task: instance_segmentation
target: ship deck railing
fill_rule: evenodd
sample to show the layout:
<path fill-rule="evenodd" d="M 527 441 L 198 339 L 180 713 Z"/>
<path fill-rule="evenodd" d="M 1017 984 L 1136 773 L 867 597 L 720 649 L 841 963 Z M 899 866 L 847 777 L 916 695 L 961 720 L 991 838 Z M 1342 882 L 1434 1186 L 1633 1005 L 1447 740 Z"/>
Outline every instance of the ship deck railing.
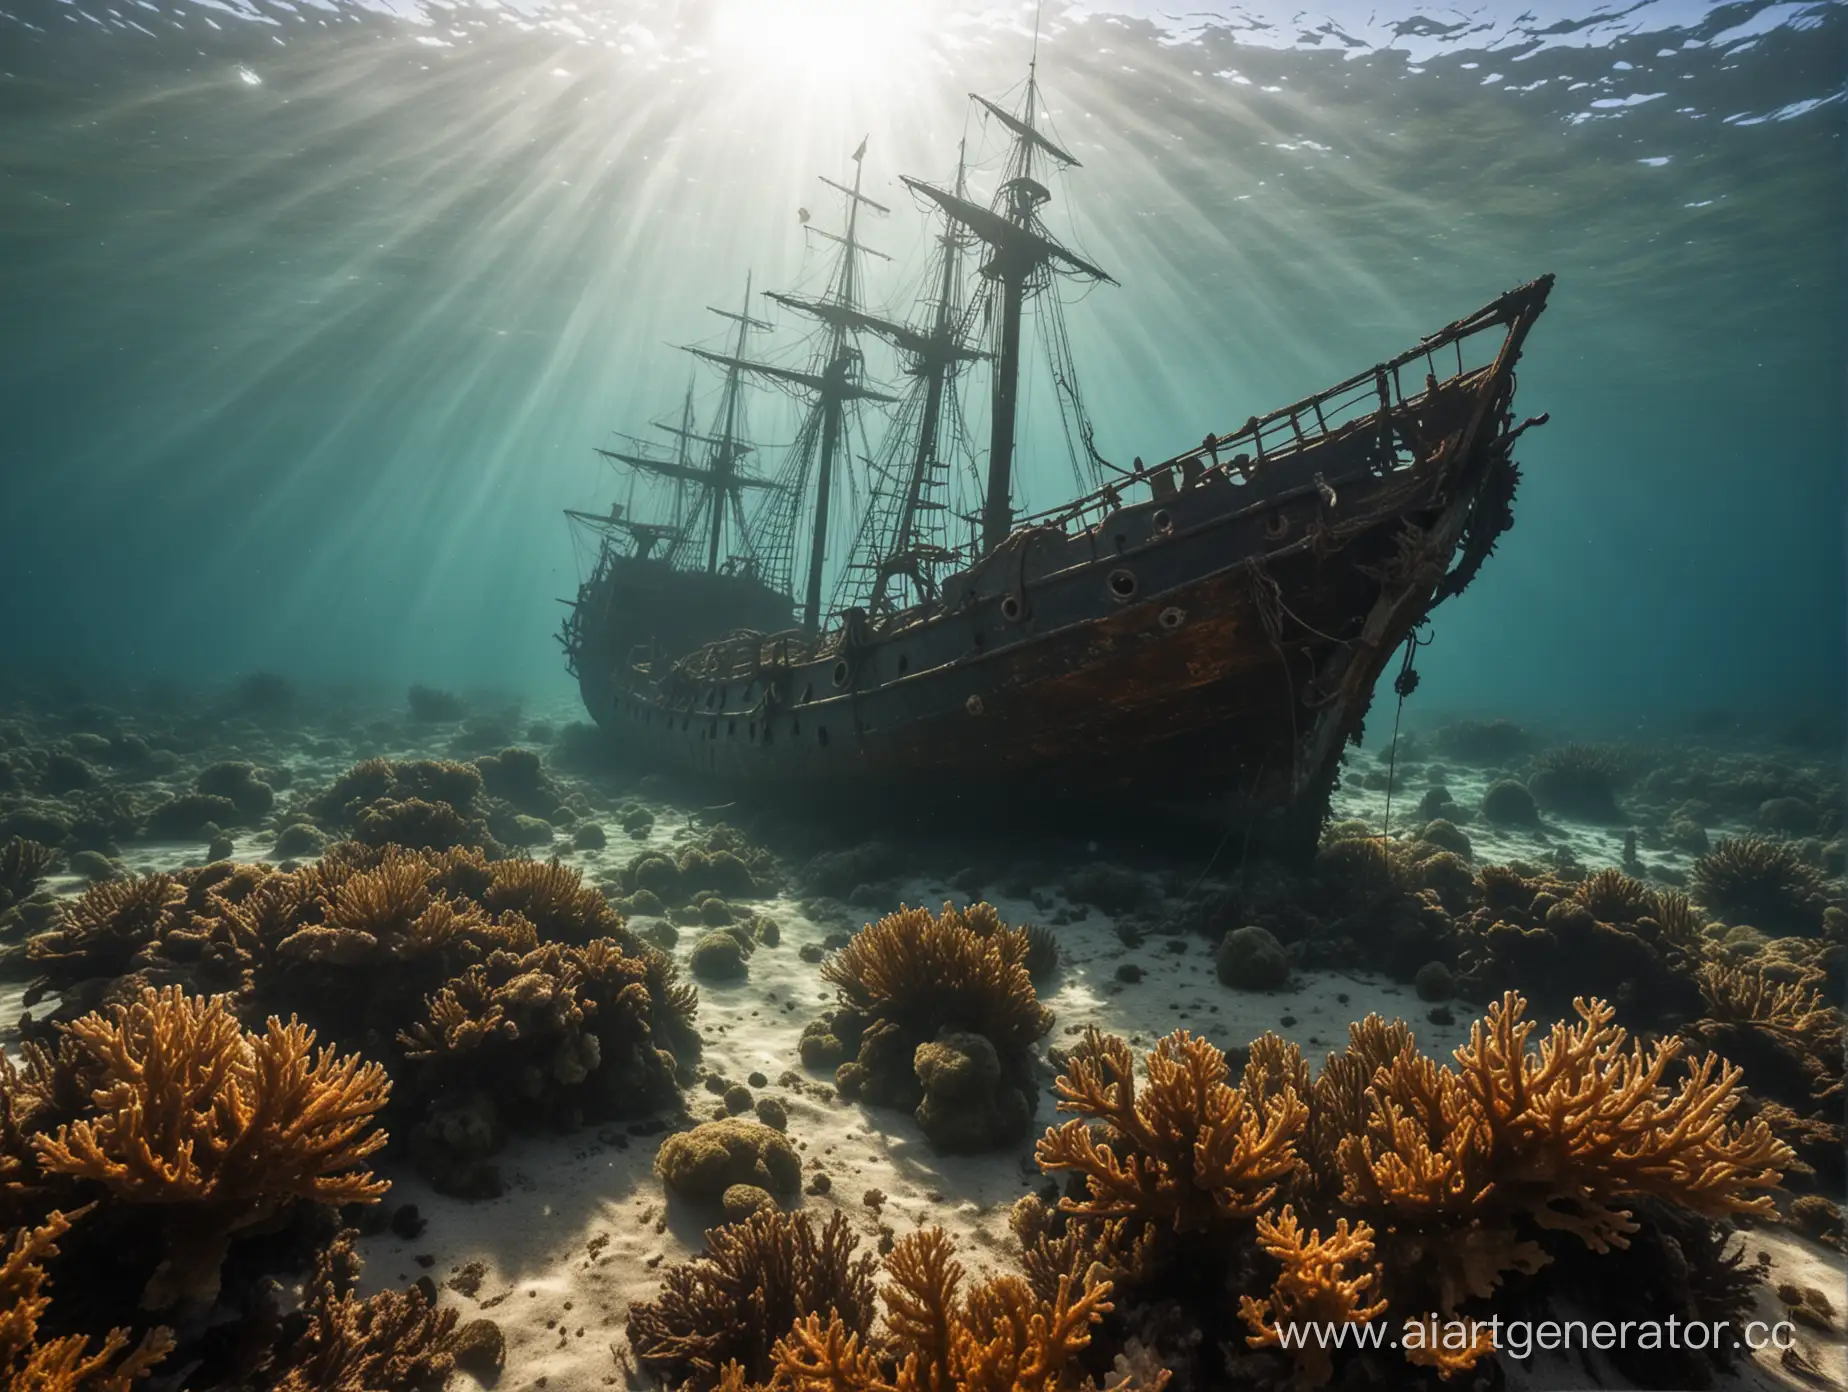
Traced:
<path fill-rule="evenodd" d="M 1513 290 L 1485 308 L 1424 338 L 1416 347 L 1315 394 L 1247 422 L 1227 435 L 1208 435 L 1200 445 L 1152 466 L 1140 465 L 1095 492 L 1052 509 L 1016 518 L 1015 525 L 1084 530 L 1123 506 L 1125 489 L 1145 483 L 1152 498 L 1162 498 L 1211 476 L 1248 483 L 1261 479 L 1266 466 L 1278 456 L 1292 455 L 1327 438 L 1371 424 L 1375 429 L 1419 410 L 1433 393 L 1445 385 L 1455 386 L 1492 371 L 1499 353 L 1482 354 L 1482 337 L 1499 329 L 1509 333 L 1545 289 L 1538 282 Z M 1426 372 L 1409 397 L 1406 392 L 1405 370 L 1421 362 Z M 1503 340 L 1492 340 L 1497 351 Z"/>

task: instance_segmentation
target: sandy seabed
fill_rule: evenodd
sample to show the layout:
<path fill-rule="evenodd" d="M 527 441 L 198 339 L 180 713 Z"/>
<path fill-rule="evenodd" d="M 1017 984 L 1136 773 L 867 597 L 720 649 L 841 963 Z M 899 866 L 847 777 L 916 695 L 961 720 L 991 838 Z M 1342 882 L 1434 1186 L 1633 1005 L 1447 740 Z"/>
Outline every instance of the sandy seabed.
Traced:
<path fill-rule="evenodd" d="M 496 1158 L 506 1189 L 499 1198 L 468 1202 L 439 1195 L 405 1166 L 381 1166 L 394 1183 L 387 1205 L 415 1204 L 426 1225 L 414 1239 L 385 1231 L 363 1239 L 366 1291 L 432 1278 L 464 1321 L 487 1315 L 501 1325 L 507 1360 L 496 1386 L 509 1389 L 653 1385 L 632 1360 L 623 1331 L 630 1304 L 655 1297 L 664 1268 L 699 1252 L 705 1216 L 670 1201 L 652 1169 L 661 1129 L 619 1123 L 553 1136 L 514 1136 Z M 781 924 L 780 943 L 755 949 L 744 982 L 700 982 L 701 1073 L 781 1101 L 807 1176 L 826 1174 L 827 1190 L 792 1201 L 822 1216 L 844 1212 L 871 1251 L 880 1234 L 939 1224 L 952 1235 L 965 1265 L 1004 1270 L 1019 1251 L 1008 1225 L 1009 1206 L 1045 1183 L 1032 1158 L 1034 1139 L 976 1158 L 936 1155 L 909 1114 L 840 1100 L 825 1073 L 802 1068 L 797 1047 L 803 1028 L 836 1000 L 813 958 L 879 911 L 788 892 L 749 905 Z M 1442 1060 L 1464 1040 L 1476 1009 L 1453 1002 L 1450 1023 L 1436 1023 L 1411 988 L 1367 971 L 1296 970 L 1287 988 L 1264 994 L 1229 989 L 1216 978 L 1211 945 L 1198 935 L 1151 935 L 1128 947 L 1111 915 L 1068 900 L 1050 883 L 1029 900 L 984 893 L 1008 924 L 1059 922 L 1060 968 L 1040 992 L 1057 1021 L 1037 1049 L 1042 1084 L 1033 1134 L 1055 1121 L 1048 1051 L 1094 1027 L 1126 1037 L 1139 1051 L 1181 1027 L 1231 1049 L 1270 1029 L 1296 1043 L 1313 1063 L 1345 1042 L 1348 1023 L 1372 1013 L 1410 1020 L 1422 1050 Z M 1547 861 L 1563 849 L 1590 869 L 1618 863 L 1623 831 L 1549 818 L 1543 830 L 1502 830 L 1474 820 L 1468 827 L 1476 862 Z M 1784 1282 L 1844 1293 L 1844 1259 L 1783 1227 L 1761 1226 L 1745 1233 L 1748 1255 L 1770 1259 L 1755 1317 L 1783 1319 L 1774 1288 Z M 1800 1326 L 1795 1337 L 1804 1359 L 1831 1382 L 1811 1383 L 1785 1368 L 1776 1349 L 1745 1355 L 1715 1386 L 1769 1389 L 1848 1385 L 1848 1362 L 1837 1319 L 1835 1335 Z M 671 849 L 692 830 L 686 812 L 644 795 L 657 820 L 642 839 L 613 827 L 602 850 L 556 849 L 589 883 L 614 884 L 617 871 L 642 849 Z M 360 756 L 444 757 L 403 738 L 336 751 L 325 744 L 220 754 L 289 765 L 297 790 L 327 785 Z M 1504 1359 L 1509 1387 L 1543 1389 L 1629 1385 L 1594 1355 L 1538 1355 L 1523 1365 Z M 202 860 L 196 842 L 140 842 L 126 848 L 120 862 L 134 874 Z M 936 879 L 903 880 L 887 907 L 967 902 L 969 896 Z M 1334 815 L 1380 824 L 1386 812 L 1384 792 L 1357 787 L 1338 793 Z M 1447 779 L 1459 805 L 1475 807 L 1490 776 L 1453 765 Z M 234 837 L 234 859 L 273 860 L 268 832 Z M 683 1098 L 696 1118 L 724 1114 L 718 1097 L 697 1084 Z M 0 982 L 0 1017 L 10 1038 L 22 986 Z M 1663 850 L 1646 854 L 1650 867 L 1684 875 L 1692 857 Z M 50 882 L 59 894 L 78 894 L 86 882 L 66 873 Z M 674 954 L 684 969 L 698 933 L 683 930 Z M 1394 825 L 1417 819 L 1401 792 Z M 1085 864 L 1088 847 L 1074 843 L 1067 865 Z M 1558 1311 L 1561 1318 L 1598 1319 L 1591 1309 Z M 1123 967 L 1140 968 L 1140 979 L 1119 979 Z M 454 1387 L 476 1385 L 459 1372 Z"/>

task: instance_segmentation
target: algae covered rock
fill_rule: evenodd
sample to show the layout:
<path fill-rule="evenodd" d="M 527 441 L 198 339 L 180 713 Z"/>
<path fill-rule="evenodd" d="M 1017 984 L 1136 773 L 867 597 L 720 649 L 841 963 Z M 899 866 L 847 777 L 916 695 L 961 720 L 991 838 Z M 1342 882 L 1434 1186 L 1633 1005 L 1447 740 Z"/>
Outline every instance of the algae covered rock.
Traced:
<path fill-rule="evenodd" d="M 1538 809 L 1534 797 L 1522 783 L 1511 779 L 1504 779 L 1491 784 L 1484 793 L 1480 809 L 1484 818 L 1494 824 L 1506 826 L 1530 826 L 1539 824 Z"/>
<path fill-rule="evenodd" d="M 801 1184 L 801 1163 L 794 1149 L 783 1133 L 756 1121 L 732 1118 L 707 1122 L 665 1139 L 655 1161 L 655 1170 L 673 1194 L 697 1203 L 718 1203 L 734 1185 L 753 1185 L 775 1196 L 794 1196 Z"/>
<path fill-rule="evenodd" d="M 726 1188 L 721 1199 L 721 1206 L 727 1223 L 734 1223 L 746 1221 L 755 1214 L 762 1211 L 777 1212 L 780 1207 L 775 1197 L 765 1189 L 755 1184 L 737 1184 Z"/>
<path fill-rule="evenodd" d="M 1215 968 L 1221 982 L 1235 989 L 1258 991 L 1275 990 L 1288 982 L 1290 968 L 1289 960 L 1279 940 L 1265 928 L 1249 926 L 1228 931 L 1215 954 Z"/>
<path fill-rule="evenodd" d="M 716 929 L 703 935 L 694 946 L 689 961 L 689 967 L 695 977 L 708 981 L 734 981 L 744 979 L 748 974 L 746 947 L 732 933 Z"/>
<path fill-rule="evenodd" d="M 1439 961 L 1432 961 L 1419 968 L 1414 979 L 1414 987 L 1420 999 L 1431 1002 L 1447 1000 L 1454 994 L 1454 977 L 1449 966 Z"/>
<path fill-rule="evenodd" d="M 1010 1143 L 1026 1134 L 1032 1113 L 1031 1100 L 1018 1088 L 1005 1083 L 1000 1058 L 993 1044 L 983 1035 L 958 1031 L 917 1047 L 913 1065 L 924 1095 L 914 1115 L 935 1149 L 947 1153 L 977 1153 Z"/>
<path fill-rule="evenodd" d="M 299 857 L 318 856 L 326 845 L 327 838 L 317 827 L 305 822 L 297 822 L 285 827 L 278 833 L 272 852 L 279 857 Z"/>

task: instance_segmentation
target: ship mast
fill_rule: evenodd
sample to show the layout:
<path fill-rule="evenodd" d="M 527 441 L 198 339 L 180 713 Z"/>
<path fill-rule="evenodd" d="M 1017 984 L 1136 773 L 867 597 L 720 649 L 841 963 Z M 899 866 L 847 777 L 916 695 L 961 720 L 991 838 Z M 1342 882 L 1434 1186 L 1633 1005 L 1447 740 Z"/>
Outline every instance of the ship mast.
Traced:
<path fill-rule="evenodd" d="M 732 355 L 689 350 L 726 367 L 713 432 L 695 430 L 690 384 L 678 427 L 656 422 L 656 428 L 675 438 L 675 454 L 671 460 L 632 451 L 597 449 L 600 455 L 643 472 L 674 480 L 677 487 L 676 524 L 685 527 L 674 538 L 669 559 L 684 564 L 682 553 L 698 532 L 704 532 L 705 555 L 693 564 L 709 573 L 718 573 L 727 521 L 734 527 L 743 554 L 749 558 L 750 540 L 743 509 L 743 494 L 750 490 L 773 490 L 781 487 L 775 481 L 751 475 L 738 466 L 753 448 L 742 439 L 741 407 L 743 384 L 740 363 L 750 330 L 768 330 L 773 326 L 748 314 L 752 284 L 748 275 L 739 312 L 708 306 L 709 311 L 737 324 Z M 690 484 L 697 489 L 697 499 L 683 518 L 677 496 Z M 704 463 L 693 463 L 692 446 L 706 446 Z"/>
<path fill-rule="evenodd" d="M 857 378 L 862 356 L 855 342 L 857 334 L 872 318 L 859 309 L 859 254 L 881 255 L 858 242 L 858 224 L 862 206 L 882 213 L 890 211 L 862 192 L 863 162 L 866 146 L 864 139 L 854 154 L 855 172 L 852 188 L 823 177 L 822 181 L 845 196 L 845 233 L 835 234 L 815 228 L 808 229 L 842 247 L 825 295 L 818 299 L 770 292 L 778 302 L 819 319 L 828 329 L 820 352 L 808 372 L 744 359 L 741 351 L 729 359 L 694 349 L 703 356 L 802 390 L 812 395 L 811 418 L 802 435 L 818 443 L 816 490 L 802 608 L 803 629 L 817 633 L 821 623 L 821 596 L 836 460 L 844 440 L 847 404 L 859 400 L 890 402 L 895 398 L 865 387 Z"/>
<path fill-rule="evenodd" d="M 982 521 L 981 550 L 990 552 L 1008 536 L 1012 523 L 1011 497 L 1020 369 L 1020 330 L 1025 302 L 1048 287 L 1055 275 L 1070 274 L 1115 284 L 1111 276 L 1054 240 L 1038 215 L 1051 198 L 1050 190 L 1034 176 L 1036 156 L 1063 167 L 1078 167 L 1080 162 L 1038 129 L 1037 54 L 1029 63 L 1023 109 L 1018 116 L 977 93 L 970 96 L 1014 136 L 1003 180 L 991 206 L 985 207 L 963 196 L 906 176 L 903 181 L 988 245 L 990 257 L 980 270 L 999 296 L 1001 309 L 997 360 L 994 374 L 989 461 Z"/>

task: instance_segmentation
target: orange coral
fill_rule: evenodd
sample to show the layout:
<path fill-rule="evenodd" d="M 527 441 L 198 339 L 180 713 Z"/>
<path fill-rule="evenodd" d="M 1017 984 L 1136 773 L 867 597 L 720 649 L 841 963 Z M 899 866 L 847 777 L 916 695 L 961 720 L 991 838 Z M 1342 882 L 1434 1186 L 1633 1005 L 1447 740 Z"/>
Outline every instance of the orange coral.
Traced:
<path fill-rule="evenodd" d="M 125 1392 L 166 1357 L 173 1347 L 172 1335 L 164 1328 L 149 1331 L 131 1351 L 129 1332 L 113 1328 L 93 1352 L 85 1335 L 73 1335 L 40 1343 L 37 1323 L 50 1306 L 44 1263 L 57 1255 L 57 1243 L 76 1216 L 52 1211 L 41 1225 L 12 1232 L 0 1250 L 0 1377 L 8 1388 L 36 1392 Z"/>
<path fill-rule="evenodd" d="M 1710 962 L 1700 971 L 1700 990 L 1711 1018 L 1719 1021 L 1757 1024 L 1800 1033 L 1826 1026 L 1832 1019 L 1832 1009 L 1808 980 L 1785 983 L 1769 978 L 1762 968 L 1732 967 Z"/>
<path fill-rule="evenodd" d="M 1309 1114 L 1297 1091 L 1298 1072 L 1279 1048 L 1240 1089 L 1229 1086 L 1225 1056 L 1208 1042 L 1182 1030 L 1161 1039 L 1146 1058 L 1147 1087 L 1137 1092 L 1133 1055 L 1123 1040 L 1091 1032 L 1055 1085 L 1060 1109 L 1078 1116 L 1044 1135 L 1035 1153 L 1043 1171 L 1073 1170 L 1085 1178 L 1086 1197 L 1061 1200 L 1062 1209 L 1091 1219 L 1130 1218 L 1183 1231 L 1261 1212 L 1301 1166 L 1295 1148 Z M 1091 1128 L 1094 1120 L 1106 1123 L 1109 1138 L 1100 1143 Z"/>
<path fill-rule="evenodd" d="M 75 1021 L 68 1030 L 101 1076 L 91 1100 L 96 1114 L 35 1139 L 43 1169 L 94 1182 L 118 1203 L 157 1206 L 176 1220 L 168 1260 L 143 1297 L 151 1309 L 216 1290 L 218 1265 L 232 1233 L 266 1219 L 291 1199 L 308 1199 L 330 1204 L 376 1201 L 389 1187 L 362 1167 L 364 1160 L 385 1145 L 386 1135 L 371 1128 L 391 1089 L 383 1068 L 351 1056 L 337 1060 L 328 1049 L 313 1055 L 314 1033 L 292 1020 L 287 1026 L 272 1018 L 264 1035 L 245 1034 L 221 997 L 200 1000 L 173 989 L 144 991 L 136 1003 Z"/>
<path fill-rule="evenodd" d="M 41 970 L 42 980 L 53 985 L 68 985 L 87 978 L 118 975 L 128 970 L 138 953 L 159 937 L 181 911 L 186 897 L 184 887 L 170 874 L 154 874 L 144 878 L 95 884 L 75 900 L 59 906 L 54 928 L 29 940 L 26 957 Z"/>
<path fill-rule="evenodd" d="M 1025 963 L 1031 943 L 1026 930 L 1002 927 L 990 906 L 979 903 L 963 914 L 947 903 L 939 915 L 907 907 L 864 927 L 822 967 L 823 978 L 838 986 L 844 1001 L 869 1015 L 893 1021 L 909 1033 L 927 1040 L 945 1028 L 981 1033 L 1003 1054 L 1028 1046 L 1051 1027 L 1052 1014 L 1040 1005 Z"/>
<path fill-rule="evenodd" d="M 706 1253 L 669 1269 L 659 1298 L 632 1306 L 626 1327 L 630 1344 L 643 1366 L 681 1388 L 720 1386 L 727 1364 L 753 1379 L 770 1377 L 772 1351 L 779 1337 L 801 1320 L 826 1313 L 834 1322 L 836 1344 L 845 1337 L 865 1337 L 875 1320 L 874 1256 L 855 1254 L 856 1240 L 845 1216 L 837 1212 L 822 1226 L 806 1214 L 769 1211 L 709 1232 Z"/>
<path fill-rule="evenodd" d="M 813 1316 L 798 1324 L 778 1346 L 773 1387 L 794 1392 L 1051 1392 L 1095 1386 L 1078 1363 L 1095 1323 L 1111 1310 L 1111 1282 L 1096 1273 L 1062 1279 L 1051 1300 L 1040 1300 L 1021 1277 L 998 1276 L 959 1296 L 965 1273 L 941 1229 L 927 1229 L 899 1240 L 886 1262 L 890 1282 L 881 1294 L 887 1308 L 885 1348 L 870 1348 L 838 1319 Z M 1158 1392 L 1165 1374 L 1139 1384 L 1148 1392 Z M 1112 1384 L 1123 1392 L 1134 1392 L 1126 1381 Z"/>
<path fill-rule="evenodd" d="M 1578 1002 L 1579 1025 L 1556 1024 L 1535 1054 L 1526 1049 L 1534 1024 L 1523 1019 L 1525 1001 L 1510 992 L 1473 1026 L 1469 1042 L 1457 1050 L 1455 1072 L 1416 1053 L 1409 1043 L 1370 1083 L 1367 1131 L 1344 1140 L 1337 1150 L 1345 1203 L 1449 1229 L 1430 1253 L 1441 1267 L 1441 1309 L 1448 1311 L 1465 1295 L 1487 1296 L 1504 1269 L 1534 1269 L 1546 1259 L 1534 1244 L 1515 1241 L 1506 1223 L 1521 1215 L 1544 1229 L 1571 1232 L 1597 1252 L 1624 1245 L 1635 1226 L 1621 1200 L 1650 1195 L 1709 1216 L 1768 1210 L 1768 1194 L 1792 1155 L 1762 1122 L 1728 1123 L 1738 1099 L 1739 1070 L 1709 1055 L 1692 1062 L 1678 1089 L 1667 1086 L 1663 1075 L 1682 1050 L 1678 1040 L 1626 1049 L 1627 1033 L 1612 1024 L 1613 1012 L 1603 1002 Z"/>
<path fill-rule="evenodd" d="M 1366 1303 L 1379 1281 L 1372 1266 L 1373 1230 L 1365 1223 L 1339 1219 L 1327 1240 L 1316 1229 L 1305 1234 L 1292 1208 L 1286 1205 L 1276 1219 L 1260 1215 L 1256 1229 L 1261 1246 L 1284 1267 L 1266 1300 L 1241 1296 L 1238 1313 L 1253 1333 L 1246 1340 L 1250 1346 L 1294 1349 L 1295 1385 L 1304 1389 L 1324 1386 L 1333 1374 L 1329 1350 L 1317 1337 L 1334 1324 L 1366 1323 L 1387 1309 L 1384 1299 Z"/>
<path fill-rule="evenodd" d="M 457 1311 L 437 1308 L 422 1290 L 384 1291 L 362 1300 L 352 1293 L 361 1266 L 352 1249 L 352 1232 L 344 1232 L 321 1254 L 304 1305 L 308 1328 L 287 1349 L 279 1366 L 267 1369 L 270 1392 L 406 1392 L 443 1388 L 453 1367 Z"/>

